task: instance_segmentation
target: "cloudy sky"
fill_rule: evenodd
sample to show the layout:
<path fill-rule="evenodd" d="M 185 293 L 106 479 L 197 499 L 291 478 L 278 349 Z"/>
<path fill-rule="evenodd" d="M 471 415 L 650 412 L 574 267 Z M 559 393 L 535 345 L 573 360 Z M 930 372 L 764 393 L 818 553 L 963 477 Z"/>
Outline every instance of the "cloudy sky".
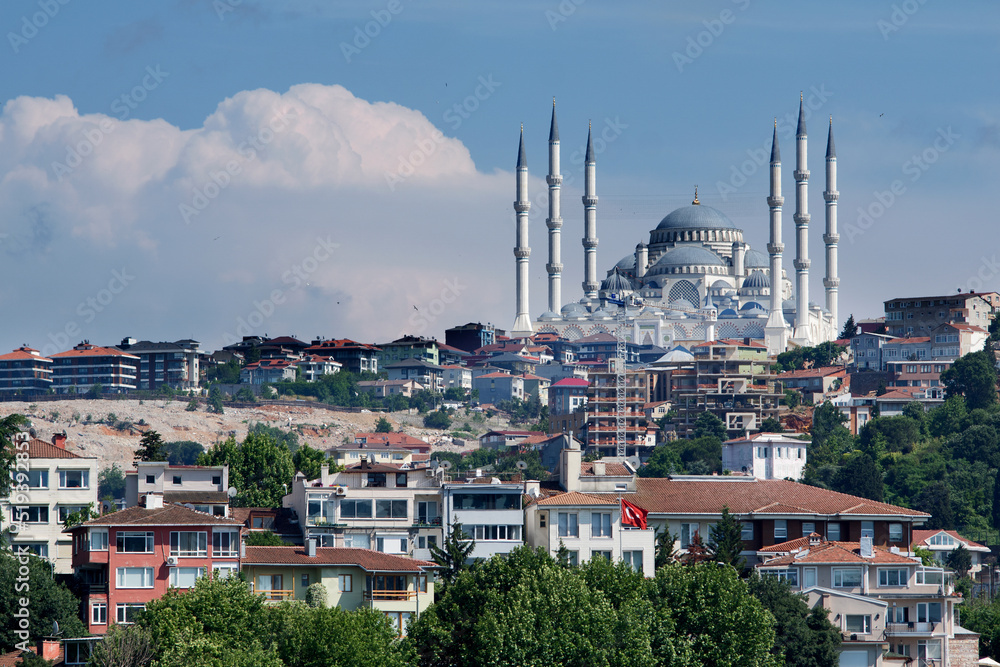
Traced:
<path fill-rule="evenodd" d="M 959 14 L 938 1 L 761 4 L 759 0 L 667 2 L 616 0 L 377 0 L 369 2 L 190 0 L 151 3 L 69 0 L 7 0 L 0 5 L 0 277 L 0 351 L 27 344 L 53 354 L 83 340 L 113 345 L 126 336 L 157 340 L 193 337 L 212 350 L 244 334 L 346 337 L 382 343 L 406 332 L 442 337 L 446 327 L 472 320 L 508 328 L 513 320 L 513 174 L 519 125 L 524 123 L 532 192 L 531 312 L 546 310 L 544 173 L 550 102 L 556 97 L 563 149 L 564 299 L 578 299 L 582 277 L 582 152 L 589 120 L 598 134 L 598 254 L 601 273 L 634 248 L 667 212 L 688 202 L 696 184 L 703 201 L 729 213 L 759 250 L 766 244 L 766 169 L 759 166 L 776 116 L 784 149 L 786 204 L 792 204 L 793 119 L 802 90 L 810 113 L 812 300 L 822 302 L 822 158 L 829 115 L 834 117 L 840 176 L 841 313 L 878 316 L 884 299 L 912 294 L 1000 288 L 1000 250 L 995 199 L 1000 168 L 1000 5 L 970 1 Z M 785 245 L 792 239 L 791 214 L 785 216 Z"/>

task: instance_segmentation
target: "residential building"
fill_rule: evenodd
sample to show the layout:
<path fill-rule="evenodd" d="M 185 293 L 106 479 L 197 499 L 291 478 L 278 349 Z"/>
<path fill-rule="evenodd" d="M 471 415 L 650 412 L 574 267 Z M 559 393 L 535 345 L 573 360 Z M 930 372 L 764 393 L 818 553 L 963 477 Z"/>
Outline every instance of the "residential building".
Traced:
<path fill-rule="evenodd" d="M 583 362 L 590 361 L 607 362 L 615 358 L 617 353 L 617 337 L 609 333 L 599 332 L 573 340 L 572 344 L 576 351 L 576 360 Z M 626 346 L 626 363 L 638 363 L 640 358 L 637 344 L 630 342 Z"/>
<path fill-rule="evenodd" d="M 535 367 L 534 374 L 548 378 L 553 384 L 560 380 L 568 378 L 587 379 L 588 371 L 586 367 L 580 365 L 575 362 L 554 362 L 547 364 L 542 364 Z"/>
<path fill-rule="evenodd" d="M 372 393 L 375 397 L 382 398 L 398 394 L 407 397 L 411 396 L 423 387 L 414 380 L 376 380 L 374 381 L 359 381 L 357 384 L 359 391 L 364 391 Z"/>
<path fill-rule="evenodd" d="M 381 343 L 377 345 L 381 349 L 380 364 L 383 368 L 389 365 L 408 359 L 419 359 L 434 365 L 440 365 L 439 346 L 437 340 L 417 336 L 407 335 L 388 343 Z"/>
<path fill-rule="evenodd" d="M 419 616 L 434 601 L 434 575 L 435 563 L 366 549 L 318 547 L 312 541 L 303 547 L 291 546 L 247 546 L 242 568 L 253 591 L 262 595 L 269 601 L 305 600 L 308 587 L 319 582 L 326 591 L 326 604 L 350 611 L 365 608 L 381 611 L 388 617 L 399 637 L 405 636 L 408 624 Z"/>
<path fill-rule="evenodd" d="M 647 422 L 654 423 L 658 421 L 669 414 L 671 407 L 670 401 L 652 401 L 643 406 L 643 411 L 646 417 Z"/>
<path fill-rule="evenodd" d="M 972 566 L 969 572 L 974 575 L 980 572 L 984 567 L 986 558 L 990 556 L 991 550 L 987 547 L 964 537 L 955 531 L 940 529 L 932 530 L 915 530 L 913 534 L 913 546 L 922 548 L 931 551 L 938 563 L 946 564 L 948 558 L 954 550 L 961 546 L 970 552 Z"/>
<path fill-rule="evenodd" d="M 438 348 L 439 364 L 443 366 L 456 365 L 467 365 L 465 361 L 472 353 L 443 343 L 438 343 Z"/>
<path fill-rule="evenodd" d="M 536 334 L 531 337 L 531 341 L 536 345 L 543 345 L 549 349 L 554 359 L 554 363 L 561 364 L 572 364 L 576 359 L 576 349 L 573 342 L 554 333 L 543 332 Z"/>
<path fill-rule="evenodd" d="M 591 372 L 585 408 L 586 424 L 582 438 L 587 448 L 611 455 L 617 453 L 617 375 L 613 369 L 614 361 L 610 361 L 605 370 Z M 625 371 L 625 445 L 627 453 L 638 454 L 638 449 L 654 446 L 655 442 L 648 442 L 643 406 L 649 402 L 647 374 L 640 371 Z"/>
<path fill-rule="evenodd" d="M 390 445 L 404 448 L 410 450 L 415 454 L 419 453 L 429 455 L 431 447 L 429 443 L 419 438 L 414 437 L 401 432 L 382 433 L 364 432 L 358 432 L 353 435 L 353 443 L 359 445 Z"/>
<path fill-rule="evenodd" d="M 260 342 L 258 346 L 260 353 L 261 359 L 281 359 L 289 361 L 296 361 L 300 359 L 305 355 L 305 351 L 310 345 L 292 336 L 279 336 L 281 337 L 271 338 Z"/>
<path fill-rule="evenodd" d="M 526 400 L 533 397 L 538 399 L 542 405 L 548 405 L 548 394 L 550 387 L 550 382 L 547 378 L 535 375 L 526 373 L 522 374 L 523 388 Z"/>
<path fill-rule="evenodd" d="M 124 352 L 116 348 L 99 347 L 84 341 L 68 351 L 52 355 L 52 389 L 59 394 L 86 392 L 91 386 L 98 385 L 106 392 L 120 392 L 137 388 L 138 369 L 140 360 L 138 356 Z"/>
<path fill-rule="evenodd" d="M 162 495 L 146 494 L 141 505 L 105 515 L 66 530 L 72 537 L 74 570 L 83 587 L 82 599 L 85 610 L 85 624 L 90 634 L 106 634 L 110 623 L 131 624 L 137 612 L 144 609 L 149 602 L 164 595 L 169 588 L 191 588 L 200 577 L 212 571 L 216 577 L 237 574 L 240 566 L 241 524 L 233 519 L 218 517 L 174 504 L 164 504 Z"/>
<path fill-rule="evenodd" d="M 387 447 L 385 451 L 371 452 L 368 457 L 338 473 L 330 473 L 327 466 L 323 466 L 320 479 L 308 480 L 300 472 L 294 477 L 290 493 L 283 498 L 283 506 L 293 509 L 299 517 L 304 543 L 314 538 L 319 546 L 373 549 L 383 553 L 409 555 L 419 559 L 431 559 L 430 544 L 441 544 L 441 506 L 440 489 L 444 474 L 443 468 L 381 458 L 383 453 L 392 457 L 394 447 Z"/>
<path fill-rule="evenodd" d="M 259 533 L 273 533 L 277 535 L 288 544 L 302 545 L 302 533 L 297 516 L 294 511 L 289 508 L 238 507 L 230 509 L 231 517 L 243 525 L 245 529 L 244 534 Z"/>
<path fill-rule="evenodd" d="M 988 329 L 992 317 L 993 307 L 982 295 L 971 292 L 945 296 L 931 296 L 896 298 L 884 302 L 887 331 L 896 336 L 926 336 L 943 323 L 961 323 L 978 327 L 984 330 Z"/>
<path fill-rule="evenodd" d="M 850 430 L 853 435 L 858 435 L 861 429 L 867 424 L 876 408 L 876 396 L 853 396 L 849 394 L 842 394 L 833 398 L 829 401 L 839 409 L 846 420 L 845 426 Z"/>
<path fill-rule="evenodd" d="M 493 404 L 514 399 L 525 400 L 523 377 L 502 372 L 493 372 L 473 377 L 473 390 L 478 390 L 479 402 L 485 404 Z"/>
<path fill-rule="evenodd" d="M 743 524 L 744 555 L 752 565 L 763 548 L 816 533 L 831 541 L 856 541 L 871 535 L 876 545 L 907 550 L 912 540 L 913 531 L 931 517 L 926 513 L 781 479 L 767 480 L 738 475 L 678 476 L 667 478 L 637 478 L 635 504 L 649 511 L 649 524 L 678 536 L 677 548 L 683 553 L 697 534 L 707 544 L 711 526 L 718 522 L 724 506 Z"/>
<path fill-rule="evenodd" d="M 458 365 L 441 365 L 443 388 L 446 390 L 452 388 L 459 389 L 470 393 L 472 389 L 472 373 L 471 369 Z"/>
<path fill-rule="evenodd" d="M 380 349 L 373 345 L 360 343 L 347 339 L 324 340 L 316 339 L 302 352 L 305 354 L 316 355 L 333 360 L 341 364 L 343 370 L 356 374 L 364 372 L 378 373 L 379 369 L 379 361 Z"/>
<path fill-rule="evenodd" d="M 308 382 L 314 382 L 320 379 L 322 376 L 335 374 L 341 370 L 342 364 L 331 359 L 325 358 L 318 355 L 305 355 L 302 359 L 295 363 L 295 367 L 299 370 L 302 380 Z"/>
<path fill-rule="evenodd" d="M 485 346 L 494 344 L 498 332 L 492 324 L 472 323 L 449 328 L 445 332 L 445 341 L 447 345 L 451 346 L 470 353 Z"/>
<path fill-rule="evenodd" d="M 489 366 L 503 370 L 512 374 L 520 374 L 533 373 L 535 369 L 543 362 L 537 357 L 526 354 L 519 354 L 511 352 L 500 352 L 494 353 L 484 359 Z"/>
<path fill-rule="evenodd" d="M 423 462 L 429 459 L 431 445 L 425 441 L 399 432 L 387 433 L 368 433 L 360 432 L 354 434 L 353 442 L 333 447 L 327 450 L 329 456 L 339 465 L 346 466 L 358 464 L 363 459 L 370 459 L 373 454 L 378 462 L 383 463 L 402 464 Z"/>
<path fill-rule="evenodd" d="M 69 515 L 87 508 L 98 511 L 98 459 L 94 457 L 82 457 L 66 449 L 66 433 L 53 435 L 51 443 L 20 433 L 15 440 L 15 452 L 28 454 L 27 469 L 19 463 L 13 471 L 14 481 L 20 490 L 0 501 L 0 528 L 7 529 L 13 524 L 20 524 L 16 532 L 12 531 L 12 548 L 25 548 L 52 563 L 56 574 L 72 573 L 72 547 L 70 537 L 62 532 L 63 525 Z"/>
<path fill-rule="evenodd" d="M 22 346 L 7 354 L 0 355 L 0 395 L 11 395 L 18 392 L 25 394 L 46 393 L 52 387 L 52 359 L 42 356 L 38 350 L 26 346 Z"/>
<path fill-rule="evenodd" d="M 495 477 L 476 477 L 462 481 L 442 483 L 440 492 L 442 507 L 441 520 L 445 534 L 444 539 L 450 535 L 452 524 L 461 523 L 465 534 L 475 539 L 475 546 L 469 558 L 474 560 L 485 559 L 498 554 L 506 554 L 524 543 L 523 531 L 524 517 L 521 498 L 525 488 L 522 483 L 503 482 Z"/>
<path fill-rule="evenodd" d="M 893 387 L 883 395 L 874 397 L 874 404 L 879 408 L 879 415 L 884 417 L 899 416 L 903 414 L 906 407 L 911 403 L 916 402 L 920 404 L 925 411 L 941 405 L 945 402 L 945 392 L 943 386 L 933 387 Z"/>
<path fill-rule="evenodd" d="M 568 377 L 558 380 L 550 385 L 548 394 L 549 398 L 548 405 L 550 415 L 559 415 L 572 413 L 586 405 L 588 389 L 590 384 L 586 378 Z"/>
<path fill-rule="evenodd" d="M 791 435 L 761 432 L 748 436 L 727 441 L 722 444 L 722 470 L 745 474 L 760 479 L 789 479 L 798 480 L 802 478 L 807 460 L 807 452 L 810 442 L 810 438 L 799 439 L 795 433 Z"/>
<path fill-rule="evenodd" d="M 923 666 L 940 665 L 972 667 L 978 663 L 978 636 L 961 628 L 958 623 L 957 607 L 963 600 L 954 590 L 951 573 L 939 567 L 926 567 L 904 549 L 873 546 L 869 537 L 857 541 L 829 541 L 813 534 L 763 550 L 774 557 L 758 565 L 757 569 L 763 576 L 775 576 L 788 582 L 793 591 L 804 594 L 810 607 L 821 607 L 828 610 L 828 619 L 842 632 L 839 665 L 875 667 L 891 664 L 884 655 L 887 650 Z"/>
<path fill-rule="evenodd" d="M 848 376 L 846 368 L 842 366 L 828 366 L 782 372 L 776 376 L 776 380 L 780 382 L 783 389 L 787 390 L 791 389 L 797 391 L 802 395 L 803 399 L 819 406 L 828 395 L 843 389 L 848 381 Z"/>
<path fill-rule="evenodd" d="M 137 341 L 133 338 L 124 338 L 117 348 L 140 358 L 136 380 L 137 388 L 147 390 L 157 389 L 163 385 L 180 390 L 196 390 L 200 387 L 199 342 L 189 339 L 170 342 Z"/>
<path fill-rule="evenodd" d="M 539 431 L 517 430 L 491 430 L 479 437 L 479 444 L 480 448 L 499 450 L 506 451 L 516 448 L 523 442 L 528 439 L 547 435 Z"/>
<path fill-rule="evenodd" d="M 866 332 L 851 338 L 852 366 L 852 372 L 861 370 L 880 371 L 884 369 L 882 354 L 882 347 L 895 337 L 886 334 L 871 332 Z"/>
<path fill-rule="evenodd" d="M 280 359 L 262 359 L 256 362 L 249 363 L 240 370 L 240 383 L 257 385 L 270 384 L 288 381 L 295 381 L 296 377 L 295 365 L 291 361 Z"/>
<path fill-rule="evenodd" d="M 417 358 L 408 358 L 401 361 L 383 366 L 383 370 L 387 372 L 389 380 L 412 380 L 418 383 L 422 388 L 438 392 L 443 392 L 443 371 L 439 365 Z"/>
<path fill-rule="evenodd" d="M 155 494 L 163 497 L 164 502 L 181 505 L 218 517 L 230 517 L 229 474 L 228 465 L 210 466 L 171 465 L 166 462 L 135 461 L 135 470 L 128 470 L 125 474 L 125 506 L 132 507 L 139 505 L 142 498 L 149 494 Z"/>

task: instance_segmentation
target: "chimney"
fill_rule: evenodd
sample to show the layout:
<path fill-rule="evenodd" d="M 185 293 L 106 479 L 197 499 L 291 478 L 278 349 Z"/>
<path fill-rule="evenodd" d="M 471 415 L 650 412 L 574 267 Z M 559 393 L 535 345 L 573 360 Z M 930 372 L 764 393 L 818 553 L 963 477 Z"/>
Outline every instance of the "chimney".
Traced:
<path fill-rule="evenodd" d="M 311 538 L 306 541 L 306 546 L 307 556 L 311 558 L 315 558 L 317 554 L 317 541 L 315 538 Z"/>
<path fill-rule="evenodd" d="M 808 537 L 808 543 L 810 547 L 818 546 L 821 541 L 821 536 L 815 532 L 811 532 Z"/>
<path fill-rule="evenodd" d="M 37 653 L 42 659 L 53 661 L 58 659 L 59 655 L 61 642 L 56 639 L 43 639 L 38 639 Z"/>
<path fill-rule="evenodd" d="M 146 509 L 160 509 L 164 507 L 163 495 L 153 493 L 149 493 L 144 496 L 144 505 Z"/>
<path fill-rule="evenodd" d="M 52 444 L 57 447 L 61 449 L 66 449 L 65 442 L 66 444 L 67 435 L 65 431 L 53 434 L 52 439 Z"/>
<path fill-rule="evenodd" d="M 604 476 L 606 473 L 606 464 L 602 461 L 595 461 L 593 464 L 593 474 L 596 476 Z"/>

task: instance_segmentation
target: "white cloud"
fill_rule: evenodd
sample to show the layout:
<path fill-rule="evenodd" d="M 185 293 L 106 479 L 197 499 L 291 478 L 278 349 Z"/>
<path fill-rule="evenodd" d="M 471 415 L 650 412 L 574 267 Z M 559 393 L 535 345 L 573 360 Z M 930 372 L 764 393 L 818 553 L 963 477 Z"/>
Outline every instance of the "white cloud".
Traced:
<path fill-rule="evenodd" d="M 422 113 L 391 103 L 364 101 L 340 86 L 301 84 L 282 94 L 262 89 L 242 92 L 221 102 L 200 128 L 183 130 L 162 120 L 149 121 L 80 113 L 65 95 L 50 99 L 22 97 L 7 102 L 0 117 L 0 214 L 5 235 L 0 240 L 4 280 L 0 290 L 0 309 L 21 314 L 1 342 L 9 349 L 24 342 L 51 353 L 86 339 L 110 345 L 126 335 L 158 340 L 192 336 L 213 350 L 247 321 L 255 334 L 350 337 L 380 341 L 420 327 L 425 335 L 441 335 L 444 328 L 464 321 L 496 319 L 501 327 L 512 314 L 513 178 L 511 173 L 480 174 L 464 144 L 442 134 Z M 106 288 L 111 271 L 126 267 L 136 278 L 98 312 L 82 305 Z M 544 217 L 532 216 L 536 260 L 532 262 L 533 283 L 543 286 Z M 537 288 L 533 311 L 544 305 L 544 288 Z M 281 303 L 272 309 L 266 304 L 278 289 Z M 462 289 L 442 300 L 457 278 Z"/>

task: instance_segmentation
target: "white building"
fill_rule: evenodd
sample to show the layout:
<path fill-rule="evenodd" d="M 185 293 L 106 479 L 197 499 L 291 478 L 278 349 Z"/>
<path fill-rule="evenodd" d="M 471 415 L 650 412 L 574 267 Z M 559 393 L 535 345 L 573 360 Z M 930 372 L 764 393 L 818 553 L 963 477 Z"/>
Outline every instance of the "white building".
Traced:
<path fill-rule="evenodd" d="M 19 466 L 15 470 L 14 484 L 25 486 L 0 503 L 0 528 L 13 530 L 12 548 L 24 547 L 53 563 L 55 574 L 72 573 L 72 537 L 62 532 L 67 517 L 86 508 L 98 511 L 98 459 L 91 457 L 83 457 L 66 450 L 66 434 L 55 434 L 51 443 L 22 434 L 16 445 L 18 452 L 27 451 L 29 457 L 27 470 Z"/>
<path fill-rule="evenodd" d="M 762 432 L 743 438 L 726 441 L 722 446 L 722 468 L 736 473 L 742 472 L 759 479 L 786 479 L 798 480 L 802 478 L 807 458 L 807 449 L 811 441 L 807 439 L 803 440 L 783 434 Z"/>
<path fill-rule="evenodd" d="M 125 495 L 126 507 L 133 507 L 139 505 L 140 499 L 147 494 L 162 494 L 164 502 L 184 505 L 195 510 L 221 517 L 229 517 L 229 476 L 228 465 L 216 466 L 173 466 L 166 462 L 154 462 L 136 461 L 136 470 L 128 470 L 125 475 Z"/>
<path fill-rule="evenodd" d="M 505 483 L 494 477 L 477 477 L 463 481 L 446 483 L 441 486 L 442 518 L 446 538 L 455 522 L 461 523 L 465 533 L 475 539 L 475 548 L 469 556 L 473 559 L 486 559 L 497 554 L 506 554 L 524 543 L 523 536 L 524 513 L 522 507 L 523 483 Z"/>

